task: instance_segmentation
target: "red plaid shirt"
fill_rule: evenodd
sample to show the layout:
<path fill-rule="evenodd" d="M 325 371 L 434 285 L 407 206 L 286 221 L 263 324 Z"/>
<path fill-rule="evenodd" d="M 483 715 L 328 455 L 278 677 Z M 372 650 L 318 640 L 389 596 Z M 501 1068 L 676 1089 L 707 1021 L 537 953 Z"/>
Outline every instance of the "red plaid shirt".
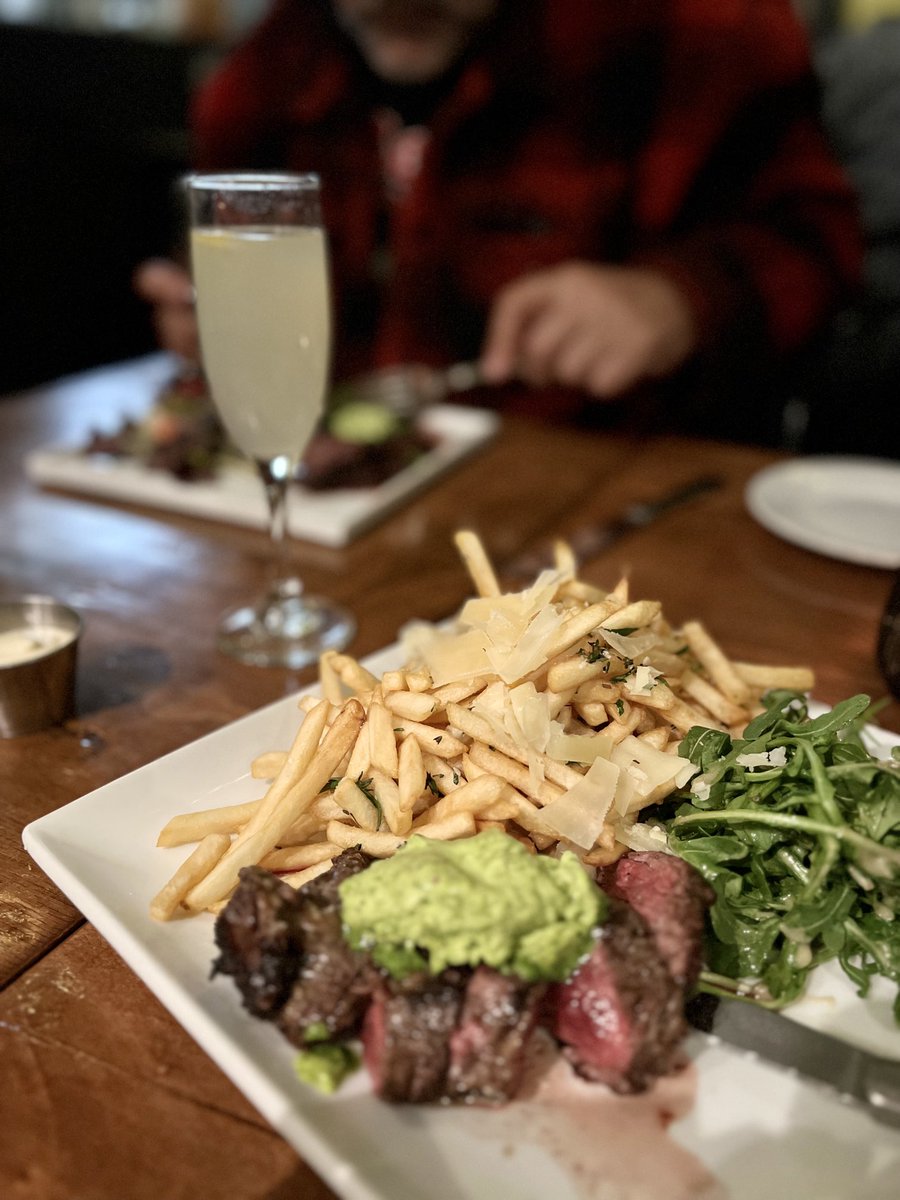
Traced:
<path fill-rule="evenodd" d="M 821 133 L 806 38 L 785 0 L 501 0 L 500 12 L 433 115 L 418 174 L 403 196 L 387 205 L 378 136 L 384 128 L 356 55 L 332 21 L 327 0 L 278 0 L 271 14 L 200 90 L 195 106 L 196 162 L 202 168 L 288 167 L 322 174 L 337 306 L 336 374 L 397 361 L 441 362 L 477 355 L 491 299 L 503 284 L 531 270 L 571 259 L 654 264 L 675 276 L 694 306 L 702 333 L 701 355 L 745 374 L 810 340 L 856 282 L 861 253 L 854 198 Z"/>

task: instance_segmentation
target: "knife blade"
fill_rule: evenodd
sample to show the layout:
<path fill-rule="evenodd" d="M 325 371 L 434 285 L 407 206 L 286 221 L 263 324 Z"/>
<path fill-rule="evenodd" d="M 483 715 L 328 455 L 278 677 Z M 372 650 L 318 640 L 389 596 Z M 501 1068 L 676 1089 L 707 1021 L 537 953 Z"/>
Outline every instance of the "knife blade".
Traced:
<path fill-rule="evenodd" d="M 645 527 L 670 510 L 686 503 L 707 492 L 719 489 L 724 481 L 716 476 L 702 476 L 679 486 L 657 498 L 631 503 L 617 515 L 602 523 L 582 526 L 565 539 L 570 546 L 578 562 L 582 563 L 600 553 L 629 532 Z M 533 578 L 543 569 L 553 564 L 552 549 L 542 548 L 523 553 L 504 566 L 502 574 L 517 578 L 526 577 Z"/>
<path fill-rule="evenodd" d="M 804 1078 L 829 1087 L 844 1099 L 865 1107 L 873 1118 L 884 1124 L 900 1128 L 900 1062 L 875 1055 L 830 1035 L 808 1027 L 781 1014 L 751 1002 L 698 996 L 689 1003 L 687 1011 L 689 1021 L 694 1027 L 729 1044 L 753 1053 L 775 1065 L 793 1070 Z"/>

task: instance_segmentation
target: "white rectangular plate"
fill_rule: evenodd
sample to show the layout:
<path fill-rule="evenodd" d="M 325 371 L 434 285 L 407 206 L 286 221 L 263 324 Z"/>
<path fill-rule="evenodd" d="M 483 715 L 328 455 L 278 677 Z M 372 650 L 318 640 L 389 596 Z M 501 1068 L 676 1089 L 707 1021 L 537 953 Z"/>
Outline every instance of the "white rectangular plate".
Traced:
<path fill-rule="evenodd" d="M 148 506 L 225 522 L 266 528 L 267 506 L 262 488 L 252 468 L 241 463 L 223 467 L 215 479 L 185 482 L 164 471 L 149 468 L 132 459 L 86 454 L 71 445 L 38 449 L 26 457 L 26 473 L 36 483 L 109 499 Z M 437 439 L 434 446 L 409 465 L 377 486 L 316 491 L 297 486 L 291 489 L 288 505 L 288 530 L 295 537 L 330 546 L 344 546 L 486 444 L 498 431 L 501 418 L 490 410 L 454 405 L 437 405 L 420 414 L 420 428 Z"/>
<path fill-rule="evenodd" d="M 896 1200 L 900 1163 L 900 1135 L 787 1073 L 696 1035 L 688 1043 L 698 1086 L 696 1102 L 670 1127 L 670 1137 L 659 1132 L 655 1111 L 673 1098 L 665 1090 L 655 1100 L 615 1099 L 603 1089 L 573 1082 L 548 1105 L 521 1101 L 501 1111 L 389 1106 L 374 1098 L 362 1071 L 333 1097 L 322 1097 L 297 1082 L 292 1069 L 294 1052 L 274 1027 L 246 1016 L 230 979 L 207 980 L 214 953 L 211 916 L 161 925 L 148 916 L 148 901 L 169 877 L 186 851 L 156 849 L 156 834 L 175 812 L 254 800 L 262 788 L 247 772 L 251 758 L 266 748 L 285 748 L 293 738 L 299 716 L 294 697 L 279 701 L 75 801 L 25 828 L 24 844 L 32 856 L 273 1126 L 345 1200 L 567 1200 L 679 1200 L 687 1196 L 736 1200 L 794 1196 L 831 1200 Z M 890 1014 L 891 988 L 877 988 L 869 1001 L 860 1001 L 839 971 L 821 970 L 812 997 L 793 1011 L 798 1018 L 900 1059 L 900 1036 Z M 397 663 L 397 650 L 391 647 L 368 662 L 377 673 Z M 887 751 L 893 739 L 875 731 L 878 751 Z"/>

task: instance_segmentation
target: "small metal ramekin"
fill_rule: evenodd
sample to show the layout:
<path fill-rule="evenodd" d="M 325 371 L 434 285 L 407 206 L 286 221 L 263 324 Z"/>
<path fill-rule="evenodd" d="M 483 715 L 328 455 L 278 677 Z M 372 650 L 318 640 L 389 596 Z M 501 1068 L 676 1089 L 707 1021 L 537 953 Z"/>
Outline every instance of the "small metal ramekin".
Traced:
<path fill-rule="evenodd" d="M 30 595 L 0 602 L 0 634 L 15 630 L 25 630 L 37 640 L 51 631 L 60 631 L 69 635 L 62 644 L 52 645 L 45 652 L 29 658 L 0 665 L 0 737 L 9 738 L 35 732 L 61 723 L 74 714 L 77 651 L 83 622 L 76 611 L 47 596 Z"/>

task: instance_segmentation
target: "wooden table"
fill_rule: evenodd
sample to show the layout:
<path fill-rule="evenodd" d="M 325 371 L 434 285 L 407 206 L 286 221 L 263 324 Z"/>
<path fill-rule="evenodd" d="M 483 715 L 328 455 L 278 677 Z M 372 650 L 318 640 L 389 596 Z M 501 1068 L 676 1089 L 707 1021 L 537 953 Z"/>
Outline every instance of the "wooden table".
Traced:
<path fill-rule="evenodd" d="M 264 535 L 211 522 L 38 490 L 24 476 L 23 455 L 48 442 L 80 440 L 94 422 L 110 427 L 121 408 L 145 408 L 159 379 L 159 360 L 151 359 L 102 370 L 0 402 L 1 593 L 47 592 L 79 609 L 87 623 L 81 649 L 78 716 L 63 728 L 0 742 L 0 1195 L 17 1200 L 144 1200 L 327 1197 L 333 1194 L 259 1116 L 20 848 L 26 823 L 306 683 L 314 674 L 240 667 L 214 650 L 215 613 L 261 588 L 267 567 Z M 455 528 L 477 528 L 497 563 L 703 474 L 717 473 L 724 485 L 620 541 L 585 567 L 585 577 L 607 587 L 627 571 L 636 594 L 659 598 L 673 623 L 700 616 L 731 654 L 740 659 L 811 664 L 817 673 L 816 697 L 830 703 L 862 690 L 877 698 L 885 692 L 874 662 L 875 639 L 891 576 L 886 572 L 829 560 L 782 542 L 757 525 L 743 509 L 743 488 L 750 476 L 778 456 L 752 448 L 670 439 L 638 443 L 617 437 L 591 437 L 509 419 L 495 442 L 416 501 L 342 551 L 294 542 L 289 551 L 310 589 L 327 593 L 355 610 L 360 629 L 351 650 L 362 656 L 392 641 L 403 621 L 445 616 L 468 595 L 468 581 L 451 542 Z M 893 702 L 880 715 L 883 726 L 900 733 L 900 704 Z"/>

